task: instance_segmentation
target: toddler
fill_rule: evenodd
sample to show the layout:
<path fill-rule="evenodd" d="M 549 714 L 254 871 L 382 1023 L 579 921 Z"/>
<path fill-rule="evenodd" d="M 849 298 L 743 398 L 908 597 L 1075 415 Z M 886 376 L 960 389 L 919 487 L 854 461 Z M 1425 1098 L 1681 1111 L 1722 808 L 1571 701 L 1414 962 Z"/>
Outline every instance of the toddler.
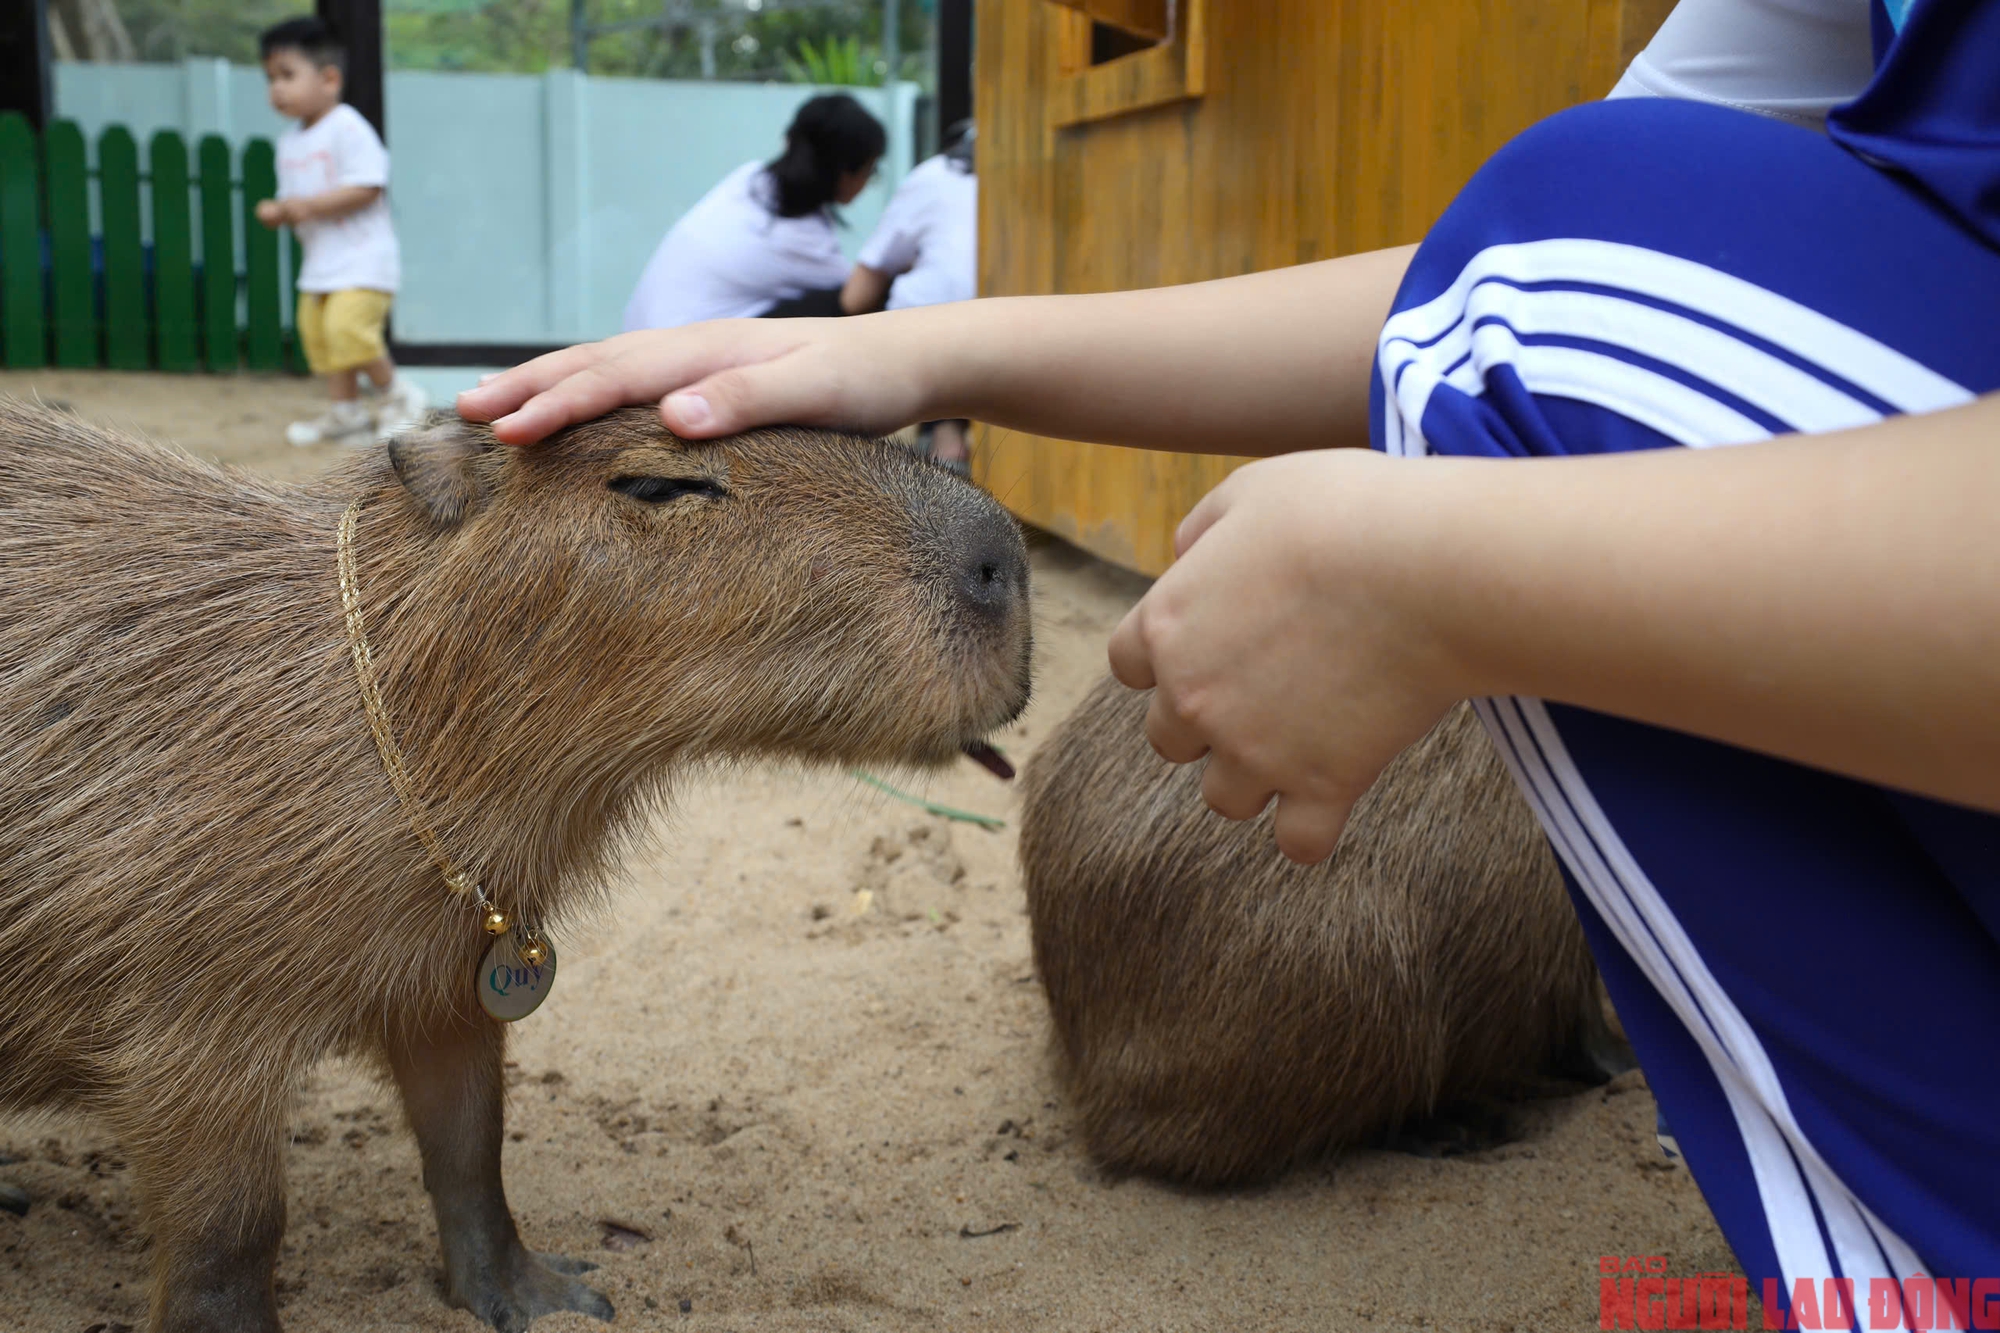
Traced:
<path fill-rule="evenodd" d="M 260 47 L 273 109 L 300 122 L 280 138 L 277 148 L 279 195 L 256 206 L 257 219 L 268 227 L 292 226 L 305 255 L 297 279 L 297 329 L 311 371 L 326 377 L 332 401 L 323 415 L 288 426 L 288 442 L 303 447 L 326 443 L 366 446 L 416 420 L 425 405 L 421 389 L 396 373 L 385 346 L 385 323 L 400 276 L 400 255 L 387 204 L 388 156 L 382 141 L 365 118 L 342 101 L 344 49 L 322 20 L 308 17 L 280 23 L 261 34 Z M 362 375 L 383 399 L 373 416 L 360 396 Z"/>

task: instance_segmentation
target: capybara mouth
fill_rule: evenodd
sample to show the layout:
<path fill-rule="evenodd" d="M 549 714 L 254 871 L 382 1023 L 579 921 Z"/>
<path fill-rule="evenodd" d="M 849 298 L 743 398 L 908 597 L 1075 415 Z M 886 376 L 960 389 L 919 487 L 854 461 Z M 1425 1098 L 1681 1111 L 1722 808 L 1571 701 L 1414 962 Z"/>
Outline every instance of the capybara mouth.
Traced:
<path fill-rule="evenodd" d="M 1015 776 L 1015 769 L 1008 759 L 989 742 L 979 740 L 965 743 L 961 748 L 963 753 L 1003 781 L 1012 780 Z"/>

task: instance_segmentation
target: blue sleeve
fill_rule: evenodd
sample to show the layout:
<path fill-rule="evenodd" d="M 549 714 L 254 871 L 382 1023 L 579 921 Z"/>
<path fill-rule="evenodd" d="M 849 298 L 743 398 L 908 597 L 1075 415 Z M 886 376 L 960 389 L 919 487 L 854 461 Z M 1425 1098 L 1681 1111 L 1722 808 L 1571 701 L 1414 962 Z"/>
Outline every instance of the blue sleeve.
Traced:
<path fill-rule="evenodd" d="M 1829 113 L 1829 137 L 1873 162 L 1907 176 L 1990 245 L 2000 248 L 2000 0 L 1910 0 L 1873 81 L 1859 97 Z M 1878 38 L 1883 26 L 1894 28 L 1895 12 L 1881 0 L 1874 0 Z"/>

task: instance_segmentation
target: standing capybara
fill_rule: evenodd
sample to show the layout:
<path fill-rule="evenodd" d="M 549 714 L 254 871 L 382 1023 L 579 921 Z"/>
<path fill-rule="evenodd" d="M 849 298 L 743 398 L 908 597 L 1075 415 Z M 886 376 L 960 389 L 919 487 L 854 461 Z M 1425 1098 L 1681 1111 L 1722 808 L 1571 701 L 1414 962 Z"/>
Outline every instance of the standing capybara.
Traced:
<path fill-rule="evenodd" d="M 887 445 L 820 432 L 777 430 L 699 446 L 673 439 L 647 411 L 618 413 L 526 450 L 496 446 L 486 429 L 441 417 L 308 488 L 272 486 L 17 403 L 0 402 L 0 1092 L 0 1108 L 69 1107 L 98 1116 L 116 1132 L 135 1171 L 157 1262 L 151 1326 L 174 1333 L 277 1330 L 272 1271 L 284 1222 L 283 1151 L 293 1090 L 312 1062 L 339 1050 L 375 1056 L 401 1089 L 438 1217 L 448 1298 L 503 1330 L 560 1309 L 611 1317 L 609 1302 L 573 1277 L 587 1266 L 525 1249 L 501 1191 L 503 1025 L 483 1013 L 474 980 L 491 940 L 472 894 L 447 887 L 377 753 L 344 614 L 336 536 L 354 500 L 353 582 L 383 706 L 422 821 L 526 939 L 558 942 L 678 768 L 718 755 L 941 764 L 1014 715 L 1028 693 L 1027 563 L 1017 527 L 989 497 Z"/>
<path fill-rule="evenodd" d="M 1090 1150 L 1106 1167 L 1208 1185 L 1263 1179 L 1304 1158 L 1398 1128 L 1449 1104 L 1517 1086 L 1545 1068 L 1603 1078 L 1622 1063 L 1601 1011 L 1594 968 L 1545 839 L 1469 706 L 1461 705 L 1393 763 L 1358 804 L 1333 859 L 1312 868 L 1287 863 L 1276 850 L 1269 817 L 1234 824 L 1206 810 L 1199 764 L 1174 767 L 1153 753 L 1142 730 L 1150 696 L 1105 680 L 1089 695 L 1026 767 L 1021 848 L 1037 969 L 1049 997 L 1062 1074 Z"/>

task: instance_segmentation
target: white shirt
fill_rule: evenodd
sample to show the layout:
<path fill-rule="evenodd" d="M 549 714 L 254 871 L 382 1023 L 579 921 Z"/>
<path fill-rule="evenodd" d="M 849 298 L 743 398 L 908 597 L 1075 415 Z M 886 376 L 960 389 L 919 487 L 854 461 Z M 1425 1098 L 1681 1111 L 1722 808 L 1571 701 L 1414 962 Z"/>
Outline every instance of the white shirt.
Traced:
<path fill-rule="evenodd" d="M 895 277 L 886 302 L 888 310 L 970 299 L 976 294 L 977 177 L 942 154 L 917 165 L 902 181 L 858 259 L 859 264 Z"/>
<path fill-rule="evenodd" d="M 1651 96 L 1687 99 L 1731 106 L 1822 130 L 1829 109 L 1860 94 L 1874 73 L 1869 0 L 1681 0 L 1614 88 L 1610 97 Z"/>
<path fill-rule="evenodd" d="M 279 138 L 276 150 L 280 199 L 312 195 L 347 186 L 381 186 L 385 191 L 364 208 L 338 218 L 317 218 L 294 225 L 303 249 L 304 261 L 296 284 L 302 292 L 325 293 L 358 287 L 394 293 L 400 281 L 400 254 L 385 193 L 390 174 L 388 153 L 370 123 L 352 107 L 342 102 L 309 127 L 294 127 Z"/>
<path fill-rule="evenodd" d="M 626 307 L 623 329 L 669 328 L 711 319 L 759 316 L 784 299 L 843 285 L 851 268 L 840 250 L 831 217 L 825 210 L 792 219 L 775 215 L 775 188 L 761 162 L 751 162 L 733 171 L 674 224 L 649 260 Z"/>

